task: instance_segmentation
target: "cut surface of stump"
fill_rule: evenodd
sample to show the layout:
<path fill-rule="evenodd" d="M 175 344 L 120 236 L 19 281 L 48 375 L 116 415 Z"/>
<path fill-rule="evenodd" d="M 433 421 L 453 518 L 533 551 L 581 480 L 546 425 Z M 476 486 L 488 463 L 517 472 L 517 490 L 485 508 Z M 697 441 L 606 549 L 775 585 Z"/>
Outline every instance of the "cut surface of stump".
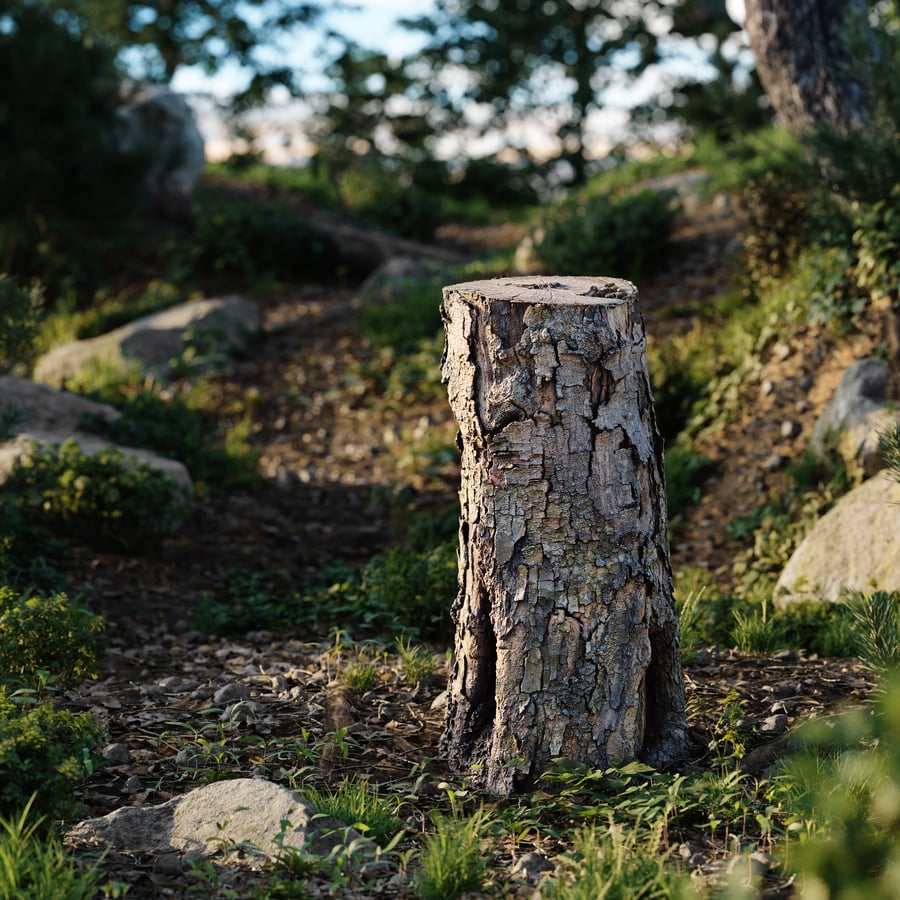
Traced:
<path fill-rule="evenodd" d="M 658 766 L 674 761 L 684 750 L 687 734 L 677 618 L 671 587 L 661 442 L 656 427 L 646 360 L 644 328 L 634 284 L 610 278 L 524 276 L 446 286 L 442 308 L 447 337 L 441 372 L 459 425 L 462 460 L 459 593 L 453 609 L 456 635 L 445 731 L 440 747 L 454 768 L 497 795 L 529 790 L 556 757 L 602 767 L 636 757 Z"/>

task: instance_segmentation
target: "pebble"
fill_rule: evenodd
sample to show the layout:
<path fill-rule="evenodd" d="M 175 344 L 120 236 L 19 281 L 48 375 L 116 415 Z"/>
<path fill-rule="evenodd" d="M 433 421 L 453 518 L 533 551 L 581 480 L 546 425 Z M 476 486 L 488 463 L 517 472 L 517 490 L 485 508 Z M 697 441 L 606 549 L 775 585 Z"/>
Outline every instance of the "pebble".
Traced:
<path fill-rule="evenodd" d="M 237 681 L 225 685 L 217 690 L 213 696 L 213 701 L 215 705 L 222 705 L 249 698 L 250 694 L 249 686 L 242 682 Z"/>
<path fill-rule="evenodd" d="M 447 706 L 448 698 L 448 691 L 444 691 L 435 697 L 430 706 L 431 710 L 439 710 L 444 708 Z"/>
<path fill-rule="evenodd" d="M 728 863 L 727 870 L 730 874 L 742 868 L 747 876 L 747 881 L 751 883 L 766 876 L 773 867 L 774 863 L 773 859 L 761 851 L 757 850 L 748 855 L 741 855 L 733 857 Z"/>
<path fill-rule="evenodd" d="M 772 381 L 767 379 L 761 383 L 759 392 L 761 397 L 765 397 L 769 396 L 774 393 L 775 389 L 775 385 Z"/>
<path fill-rule="evenodd" d="M 781 701 L 778 701 L 771 705 L 770 713 L 774 715 L 782 714 L 787 715 L 789 711 L 785 703 Z"/>
<path fill-rule="evenodd" d="M 789 458 L 783 454 L 773 453 L 766 461 L 763 466 L 770 471 L 775 471 L 784 467 L 789 462 Z"/>
<path fill-rule="evenodd" d="M 143 788 L 140 777 L 136 775 L 131 775 L 126 781 L 124 787 L 129 794 L 136 794 L 141 792 Z"/>
<path fill-rule="evenodd" d="M 777 735 L 784 733 L 788 727 L 788 719 L 787 715 L 781 714 L 776 714 L 765 719 L 759 731 L 764 734 Z"/>
<path fill-rule="evenodd" d="M 797 437 L 802 432 L 802 427 L 798 421 L 794 420 L 787 420 L 782 423 L 780 429 L 781 436 L 785 439 L 791 440 Z"/>
<path fill-rule="evenodd" d="M 127 765 L 131 760 L 131 755 L 128 747 L 122 743 L 113 743 L 103 748 L 101 754 L 106 761 L 112 765 Z"/>
<path fill-rule="evenodd" d="M 264 705 L 254 701 L 242 700 L 227 707 L 220 716 L 220 721 L 226 722 L 237 723 L 254 722 L 258 720 L 265 710 Z"/>
<path fill-rule="evenodd" d="M 780 362 L 785 360 L 791 355 L 792 351 L 791 347 L 787 343 L 779 341 L 774 344 L 772 350 L 772 358 Z"/>

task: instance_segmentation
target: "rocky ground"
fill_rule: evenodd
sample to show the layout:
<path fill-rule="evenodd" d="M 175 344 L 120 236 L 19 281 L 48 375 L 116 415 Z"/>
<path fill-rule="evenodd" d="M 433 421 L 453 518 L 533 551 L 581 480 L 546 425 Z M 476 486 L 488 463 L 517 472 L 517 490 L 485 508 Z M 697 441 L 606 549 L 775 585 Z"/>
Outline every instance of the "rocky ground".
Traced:
<path fill-rule="evenodd" d="M 391 495 L 397 483 L 399 445 L 405 432 L 453 429 L 449 410 L 443 401 L 427 407 L 375 404 L 346 386 L 355 363 L 367 350 L 353 323 L 361 303 L 353 287 L 304 286 L 262 298 L 265 326 L 262 344 L 218 383 L 224 401 L 254 393 L 254 433 L 265 483 L 251 493 L 216 494 L 200 502 L 193 518 L 154 556 L 129 558 L 77 550 L 69 564 L 72 583 L 107 621 L 107 648 L 99 680 L 75 690 L 65 701 L 74 709 L 89 710 L 107 727 L 109 745 L 123 745 L 91 779 L 84 795 L 85 815 L 101 815 L 120 805 L 159 802 L 204 780 L 254 772 L 298 784 L 335 783 L 348 773 L 407 787 L 409 829 L 420 832 L 440 780 L 451 776 L 436 757 L 445 666 L 415 686 L 406 682 L 398 662 L 384 662 L 374 689 L 352 692 L 336 676 L 352 651 L 333 647 L 327 627 L 300 630 L 286 622 L 278 634 L 260 631 L 227 640 L 190 630 L 190 609 L 205 593 L 222 588 L 234 568 L 283 570 L 295 584 L 333 558 L 362 562 L 390 542 Z M 725 539 L 725 524 L 785 486 L 784 460 L 798 460 L 810 430 L 843 370 L 878 341 L 878 334 L 862 334 L 841 343 L 810 333 L 771 343 L 741 413 L 707 448 L 712 463 L 700 503 L 688 515 L 673 547 L 673 565 L 722 569 L 736 551 Z M 787 652 L 764 659 L 727 651 L 704 651 L 686 667 L 694 746 L 688 767 L 710 766 L 725 697 L 734 692 L 741 705 L 747 748 L 746 770 L 755 775 L 770 765 L 788 730 L 806 717 L 865 699 L 873 682 L 857 660 L 809 660 Z M 665 271 L 639 287 L 649 335 L 662 336 L 691 327 L 691 316 L 732 283 L 728 252 L 737 226 L 731 210 L 710 204 L 681 226 Z M 186 897 L 191 881 L 181 865 L 122 854 L 108 858 L 110 877 L 132 885 L 128 897 Z M 215 693 L 229 683 L 241 683 L 255 705 L 243 720 L 230 726 Z M 417 483 L 423 502 L 442 502 L 455 492 L 452 468 L 445 477 Z M 717 866 L 729 851 L 697 840 L 697 868 Z M 366 895 L 403 895 L 402 877 Z M 257 877 L 249 874 L 233 888 L 247 897 Z M 513 895 L 498 876 L 494 896 Z M 787 420 L 798 423 L 798 434 L 781 429 Z M 312 894 L 328 890 L 314 880 Z"/>

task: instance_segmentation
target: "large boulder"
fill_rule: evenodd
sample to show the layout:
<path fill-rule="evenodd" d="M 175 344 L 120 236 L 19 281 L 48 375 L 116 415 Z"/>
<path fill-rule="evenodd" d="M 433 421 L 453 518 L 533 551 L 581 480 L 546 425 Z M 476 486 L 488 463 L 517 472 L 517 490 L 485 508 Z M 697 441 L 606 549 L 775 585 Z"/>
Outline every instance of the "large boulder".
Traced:
<path fill-rule="evenodd" d="M 775 592 L 775 602 L 781 605 L 804 600 L 838 601 L 845 590 L 871 591 L 875 588 L 890 591 L 900 590 L 900 483 L 890 473 L 881 472 L 846 495 L 819 520 L 791 557 L 778 580 Z"/>
<path fill-rule="evenodd" d="M 897 413 L 890 411 L 887 404 L 888 372 L 884 365 L 875 360 L 867 359 L 856 363 L 844 373 L 831 399 L 815 425 L 810 440 L 811 449 L 822 459 L 835 451 L 844 462 L 851 477 L 858 482 L 873 475 L 883 464 L 880 448 L 881 435 L 899 419 Z"/>
<path fill-rule="evenodd" d="M 92 455 L 110 446 L 110 442 L 81 429 L 82 416 L 95 416 L 109 423 L 116 421 L 121 414 L 113 407 L 25 379 L 9 375 L 0 376 L 0 414 L 8 418 L 8 433 L 6 441 L 0 441 L 0 484 L 12 470 L 15 464 L 26 452 L 31 442 L 46 445 L 57 445 L 73 438 L 85 454 Z M 120 447 L 126 458 L 145 463 L 165 473 L 177 484 L 192 491 L 192 479 L 184 464 L 142 448 Z"/>
<path fill-rule="evenodd" d="M 261 319 L 258 304 L 240 295 L 229 295 L 219 298 L 210 298 L 188 302 L 139 319 L 100 336 L 56 347 L 37 361 L 34 370 L 34 380 L 60 387 L 90 364 L 100 363 L 123 369 L 130 363 L 138 363 L 144 373 L 164 380 L 169 374 L 172 362 L 181 358 L 192 341 L 208 352 L 212 349 L 218 353 L 241 353 L 247 351 L 250 341 L 261 331 Z"/>
<path fill-rule="evenodd" d="M 117 112 L 117 136 L 119 149 L 130 155 L 137 154 L 144 159 L 146 167 L 144 190 L 151 209 L 165 217 L 183 221 L 190 219 L 193 194 L 205 164 L 204 141 L 196 123 L 193 111 L 184 97 L 163 86 L 152 86 L 137 91 Z"/>
<path fill-rule="evenodd" d="M 262 858 L 275 856 L 283 850 L 305 851 L 324 856 L 334 849 L 359 839 L 359 834 L 333 819 L 318 816 L 314 808 L 294 792 L 262 779 L 242 778 L 217 782 L 198 788 L 157 806 L 131 806 L 118 809 L 105 816 L 80 822 L 67 833 L 66 842 L 79 846 L 90 845 L 138 854 L 166 854 L 175 852 L 189 861 L 212 856 L 223 847 L 241 845 L 244 851 Z"/>

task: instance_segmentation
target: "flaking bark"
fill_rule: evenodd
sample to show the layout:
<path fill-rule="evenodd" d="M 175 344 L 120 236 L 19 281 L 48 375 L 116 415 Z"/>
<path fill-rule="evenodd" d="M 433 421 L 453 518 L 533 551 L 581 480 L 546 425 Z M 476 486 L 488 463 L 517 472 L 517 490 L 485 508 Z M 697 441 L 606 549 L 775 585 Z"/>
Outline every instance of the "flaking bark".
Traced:
<path fill-rule="evenodd" d="M 636 756 L 658 766 L 676 760 L 686 745 L 685 698 L 667 542 L 663 465 L 646 366 L 643 324 L 633 284 L 611 279 L 522 277 L 456 285 L 445 288 L 442 310 L 448 339 L 441 370 L 459 426 L 462 461 L 459 592 L 454 608 L 456 640 L 442 750 L 454 768 L 501 796 L 530 788 L 555 757 L 572 758 L 600 768 Z"/>

